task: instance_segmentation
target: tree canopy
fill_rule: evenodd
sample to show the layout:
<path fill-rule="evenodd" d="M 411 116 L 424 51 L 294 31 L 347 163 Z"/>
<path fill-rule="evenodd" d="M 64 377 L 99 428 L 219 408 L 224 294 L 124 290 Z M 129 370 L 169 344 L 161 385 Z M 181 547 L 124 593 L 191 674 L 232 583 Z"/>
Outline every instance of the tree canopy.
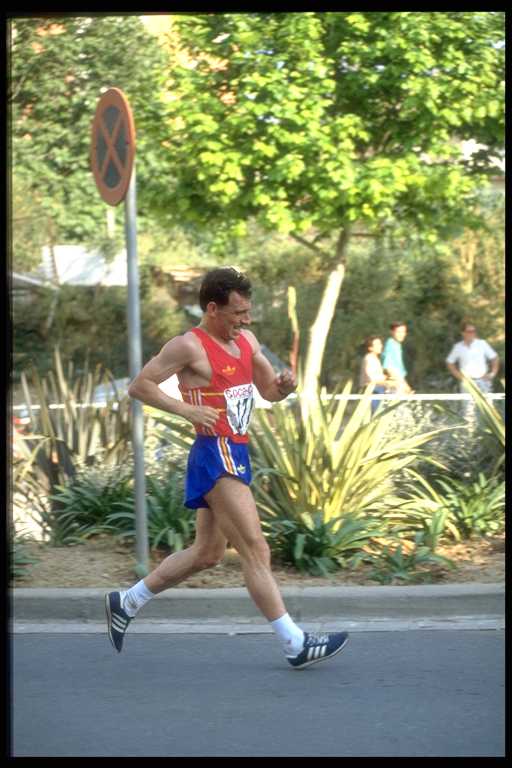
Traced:
<path fill-rule="evenodd" d="M 138 16 L 15 18 L 11 20 L 9 97 L 12 156 L 13 246 L 15 268 L 28 269 L 37 264 L 43 243 L 100 244 L 105 254 L 122 244 L 122 227 L 116 225 L 117 243 L 113 243 L 106 224 L 106 207 L 96 190 L 89 166 L 90 126 L 101 90 L 117 85 L 127 93 L 136 120 L 139 252 L 147 307 L 147 335 L 151 350 L 179 323 L 158 324 L 167 306 L 164 287 L 158 287 L 158 308 L 146 263 L 163 268 L 178 261 L 207 268 L 214 261 L 238 264 L 261 282 L 267 309 L 262 333 L 267 343 L 279 343 L 282 358 L 287 356 L 286 282 L 298 287 L 303 354 L 318 379 L 325 348 L 331 353 L 322 373 L 331 381 L 350 366 L 359 337 L 387 326 L 373 322 L 364 302 L 378 309 L 379 323 L 386 323 L 394 312 L 411 318 L 423 312 L 413 331 L 419 339 L 442 338 L 467 306 L 489 315 L 488 329 L 501 324 L 501 314 L 492 320 L 490 307 L 502 309 L 501 238 L 493 242 L 489 229 L 500 232 L 503 210 L 480 204 L 487 177 L 496 173 L 491 160 L 502 151 L 504 126 L 504 15 L 500 12 L 376 12 L 190 13 L 172 15 L 168 43 L 149 34 Z M 93 292 L 94 312 L 106 322 L 111 290 Z M 117 333 L 123 292 L 112 301 L 113 334 Z M 433 362 L 420 352 L 415 369 L 427 371 Z M 77 327 L 73 350 L 83 344 L 85 325 Z M 464 154 L 462 141 L 475 141 L 479 152 Z M 70 319 L 59 330 L 63 341 L 70 336 Z M 91 310 L 91 297 L 84 299 L 85 317 Z M 76 306 L 80 289 L 68 292 Z M 304 345 L 306 329 L 313 329 L 308 345 Z M 346 291 L 339 297 L 347 266 Z M 28 314 L 23 308 L 19 317 L 28 323 Z"/>
<path fill-rule="evenodd" d="M 196 221 L 229 220 L 235 232 L 244 232 L 247 219 L 255 216 L 267 227 L 304 236 L 314 232 L 316 246 L 325 236 L 358 223 L 371 229 L 394 220 L 436 229 L 457 217 L 469 214 L 468 198 L 490 170 L 489 157 L 502 148 L 504 131 L 504 17 L 498 12 L 371 12 L 201 14 L 178 16 L 176 21 L 179 37 L 191 59 L 169 72 L 169 87 L 174 97 L 169 104 L 169 163 L 176 171 L 177 183 L 169 188 L 172 204 L 184 216 Z M 486 146 L 477 157 L 464 158 L 460 142 L 471 138 Z"/>

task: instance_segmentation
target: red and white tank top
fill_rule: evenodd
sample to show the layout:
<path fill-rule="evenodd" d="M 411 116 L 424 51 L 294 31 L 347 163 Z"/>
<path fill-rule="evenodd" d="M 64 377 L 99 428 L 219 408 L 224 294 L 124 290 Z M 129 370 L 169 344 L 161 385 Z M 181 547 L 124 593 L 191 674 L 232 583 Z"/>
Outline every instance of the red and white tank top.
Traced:
<path fill-rule="evenodd" d="M 241 353 L 239 359 L 228 352 L 201 328 L 190 329 L 199 339 L 207 355 L 212 371 L 210 386 L 187 388 L 178 385 L 184 401 L 194 405 L 206 405 L 217 409 L 219 417 L 213 429 L 195 425 L 196 432 L 203 435 L 226 436 L 238 443 L 247 443 L 249 422 L 254 405 L 253 371 L 252 366 L 253 350 L 251 345 L 241 333 L 235 341 Z"/>

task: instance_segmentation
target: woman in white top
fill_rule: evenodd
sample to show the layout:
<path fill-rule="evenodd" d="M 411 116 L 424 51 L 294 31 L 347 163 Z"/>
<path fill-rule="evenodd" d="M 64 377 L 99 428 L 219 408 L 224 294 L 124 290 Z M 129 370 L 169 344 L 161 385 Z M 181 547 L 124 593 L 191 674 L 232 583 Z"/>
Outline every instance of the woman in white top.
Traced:
<path fill-rule="evenodd" d="M 372 382 L 374 386 L 372 391 L 376 394 L 385 394 L 389 384 L 393 384 L 393 380 L 386 376 L 382 367 L 380 360 L 380 355 L 383 349 L 383 342 L 381 336 L 369 336 L 365 342 L 365 346 L 367 351 L 362 360 L 360 372 L 360 387 L 365 388 Z M 372 414 L 379 405 L 379 400 L 372 400 Z"/>

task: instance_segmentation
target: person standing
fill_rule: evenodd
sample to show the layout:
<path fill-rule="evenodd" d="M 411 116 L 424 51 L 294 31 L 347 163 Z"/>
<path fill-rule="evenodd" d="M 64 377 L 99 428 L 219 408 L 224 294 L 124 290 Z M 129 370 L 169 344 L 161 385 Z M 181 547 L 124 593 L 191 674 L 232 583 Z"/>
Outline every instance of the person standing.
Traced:
<path fill-rule="evenodd" d="M 206 273 L 200 288 L 198 300 L 204 315 L 199 326 L 167 342 L 156 357 L 152 358 L 130 384 L 129 395 L 157 408 L 184 418 L 195 426 L 196 438 L 189 455 L 185 485 L 185 506 L 197 510 L 196 539 L 190 547 L 167 557 L 147 576 L 128 589 L 110 592 L 105 597 L 108 633 L 113 646 L 120 653 L 128 625 L 143 605 L 159 593 L 179 583 L 192 574 L 215 565 L 222 559 L 228 540 L 240 555 L 245 583 L 254 603 L 269 622 L 282 644 L 285 655 L 292 667 L 299 669 L 329 658 L 342 650 L 348 641 L 347 632 L 320 634 L 304 632 L 288 614 L 271 569 L 269 546 L 263 534 L 255 502 L 250 488 L 251 472 L 248 450 L 248 426 L 254 403 L 254 384 L 266 401 L 279 402 L 296 389 L 295 377 L 287 370 L 277 375 L 262 353 L 257 339 L 248 328 L 251 321 L 251 284 L 247 277 L 231 268 L 219 268 Z M 176 373 L 183 401 L 165 394 L 157 385 Z"/>
<path fill-rule="evenodd" d="M 461 328 L 462 340 L 454 344 L 446 360 L 447 367 L 451 374 L 458 380 L 461 393 L 465 392 L 464 384 L 462 380 L 462 373 L 472 380 L 484 394 L 492 392 L 492 383 L 499 370 L 499 357 L 493 348 L 484 340 L 477 337 L 477 330 L 475 324 L 469 321 L 464 321 Z"/>
<path fill-rule="evenodd" d="M 385 342 L 382 359 L 382 366 L 386 374 L 394 380 L 393 391 L 398 394 L 412 394 L 412 390 L 406 379 L 407 371 L 404 364 L 403 357 L 403 350 L 402 346 L 407 334 L 407 326 L 405 322 L 397 321 L 390 324 L 390 335 Z"/>
<path fill-rule="evenodd" d="M 360 373 L 360 387 L 364 389 L 370 384 L 373 384 L 373 394 L 383 394 L 387 392 L 389 387 L 393 384 L 394 380 L 387 376 L 384 372 L 380 359 L 383 348 L 382 338 L 379 336 L 370 336 L 365 340 L 366 353 L 362 359 Z M 371 404 L 372 415 L 378 407 L 380 401 L 376 399 L 372 399 Z"/>

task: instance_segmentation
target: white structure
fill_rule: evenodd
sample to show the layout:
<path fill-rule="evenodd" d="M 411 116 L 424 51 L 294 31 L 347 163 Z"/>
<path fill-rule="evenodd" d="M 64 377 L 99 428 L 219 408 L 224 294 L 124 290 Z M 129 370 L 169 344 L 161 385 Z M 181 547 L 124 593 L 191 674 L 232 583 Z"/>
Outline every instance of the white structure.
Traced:
<path fill-rule="evenodd" d="M 46 278 L 60 285 L 64 284 L 88 286 L 100 284 L 106 286 L 127 286 L 127 258 L 125 248 L 115 256 L 109 264 L 101 253 L 94 251 L 88 251 L 85 247 L 78 245 L 57 245 L 52 248 L 45 246 L 42 250 L 42 270 Z"/>

